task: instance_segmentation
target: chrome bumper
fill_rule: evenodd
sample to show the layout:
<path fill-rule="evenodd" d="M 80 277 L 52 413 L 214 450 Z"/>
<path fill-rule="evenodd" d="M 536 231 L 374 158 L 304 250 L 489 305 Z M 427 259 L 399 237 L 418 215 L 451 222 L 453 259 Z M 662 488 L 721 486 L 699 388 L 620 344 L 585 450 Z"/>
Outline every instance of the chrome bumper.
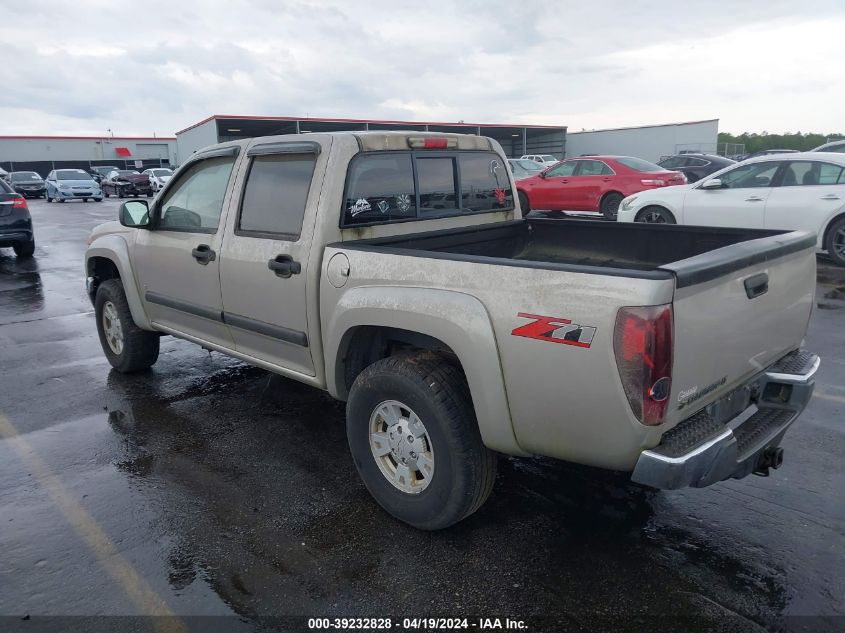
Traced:
<path fill-rule="evenodd" d="M 769 467 L 778 468 L 783 453 L 778 447 L 785 432 L 807 405 L 814 389 L 814 376 L 820 364 L 819 356 L 803 351 L 796 351 L 789 354 L 740 389 L 747 391 L 748 405 L 741 413 L 725 421 L 719 421 L 721 401 L 714 403 L 664 434 L 659 445 L 642 452 L 632 474 L 632 481 L 657 488 L 672 489 L 687 487 L 702 487 L 730 478 L 742 478 L 752 473 L 767 474 Z"/>

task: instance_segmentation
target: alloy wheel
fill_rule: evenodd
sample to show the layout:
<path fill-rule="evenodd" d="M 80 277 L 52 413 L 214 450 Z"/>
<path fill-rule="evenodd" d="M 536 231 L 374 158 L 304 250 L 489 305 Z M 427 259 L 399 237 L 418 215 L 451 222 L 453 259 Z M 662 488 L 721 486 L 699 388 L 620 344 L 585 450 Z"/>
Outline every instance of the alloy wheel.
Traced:
<path fill-rule="evenodd" d="M 378 404 L 371 414 L 369 427 L 370 431 L 369 442 L 372 454 L 381 472 L 392 485 L 401 491 L 410 494 L 419 494 L 428 487 L 432 480 L 434 469 L 434 456 L 431 440 L 421 419 L 406 405 L 393 399 Z"/>
<path fill-rule="evenodd" d="M 103 306 L 102 321 L 104 334 L 108 345 L 112 352 L 117 355 L 121 355 L 124 345 L 124 340 L 123 336 L 122 325 L 115 306 L 111 301 L 106 301 Z"/>

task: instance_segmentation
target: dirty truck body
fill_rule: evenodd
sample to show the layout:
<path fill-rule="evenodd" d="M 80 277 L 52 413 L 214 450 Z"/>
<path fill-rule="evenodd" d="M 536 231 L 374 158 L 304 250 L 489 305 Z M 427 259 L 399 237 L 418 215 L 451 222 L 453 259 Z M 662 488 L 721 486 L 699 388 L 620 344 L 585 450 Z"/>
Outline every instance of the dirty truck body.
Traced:
<path fill-rule="evenodd" d="M 479 136 L 371 132 L 265 137 L 215 146 L 194 154 L 152 202 L 130 201 L 121 207 L 121 220 L 95 228 L 86 257 L 87 282 L 105 355 L 119 371 L 143 370 L 157 360 L 159 335 L 171 334 L 324 390 L 347 403 L 347 430 L 353 459 L 369 491 L 387 511 L 425 530 L 446 527 L 480 508 L 493 486 L 497 453 L 544 456 L 631 473 L 634 481 L 660 488 L 701 486 L 781 465 L 780 439 L 810 399 L 819 357 L 800 349 L 813 304 L 815 277 L 814 235 L 797 232 L 522 219 L 504 154 L 497 142 Z"/>

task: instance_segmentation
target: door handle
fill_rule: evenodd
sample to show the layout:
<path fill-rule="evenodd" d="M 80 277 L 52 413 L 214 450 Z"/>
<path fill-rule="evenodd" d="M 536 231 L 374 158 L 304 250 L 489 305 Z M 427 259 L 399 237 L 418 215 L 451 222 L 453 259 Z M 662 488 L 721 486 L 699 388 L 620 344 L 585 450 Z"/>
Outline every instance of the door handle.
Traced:
<path fill-rule="evenodd" d="M 298 262 L 293 260 L 291 256 L 281 254 L 268 261 L 268 268 L 274 272 L 278 277 L 287 278 L 291 277 L 294 274 L 301 274 L 301 264 Z"/>
<path fill-rule="evenodd" d="M 744 285 L 747 296 L 750 300 L 764 294 L 768 291 L 768 286 L 769 278 L 767 273 L 759 273 L 744 280 Z"/>
<path fill-rule="evenodd" d="M 747 197 L 746 201 L 751 202 L 756 202 L 763 201 L 763 198 L 756 196 L 752 196 L 748 198 Z"/>
<path fill-rule="evenodd" d="M 830 201 L 836 200 L 840 200 L 840 197 L 834 194 L 827 194 L 829 195 L 822 196 L 821 199 L 824 200 L 832 200 Z"/>
<path fill-rule="evenodd" d="M 214 261 L 216 258 L 216 253 L 208 244 L 201 244 L 192 250 L 192 256 L 202 265 L 207 265 L 210 261 Z"/>
<path fill-rule="evenodd" d="M 569 182 L 569 180 L 567 179 L 561 179 L 560 182 L 561 184 L 565 184 Z"/>

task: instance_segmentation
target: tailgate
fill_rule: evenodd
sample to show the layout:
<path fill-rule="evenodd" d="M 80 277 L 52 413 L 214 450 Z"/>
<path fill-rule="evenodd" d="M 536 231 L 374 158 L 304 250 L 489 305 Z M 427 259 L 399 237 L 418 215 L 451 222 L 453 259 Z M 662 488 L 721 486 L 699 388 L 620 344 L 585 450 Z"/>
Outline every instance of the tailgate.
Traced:
<path fill-rule="evenodd" d="M 790 351 L 800 347 L 806 331 L 815 296 L 816 263 L 815 250 L 815 235 L 807 232 L 791 232 L 742 242 L 660 267 L 676 274 L 676 288 L 673 300 L 674 332 L 674 354 L 670 403 L 665 420 L 672 425 L 684 419 L 743 383 Z"/>

